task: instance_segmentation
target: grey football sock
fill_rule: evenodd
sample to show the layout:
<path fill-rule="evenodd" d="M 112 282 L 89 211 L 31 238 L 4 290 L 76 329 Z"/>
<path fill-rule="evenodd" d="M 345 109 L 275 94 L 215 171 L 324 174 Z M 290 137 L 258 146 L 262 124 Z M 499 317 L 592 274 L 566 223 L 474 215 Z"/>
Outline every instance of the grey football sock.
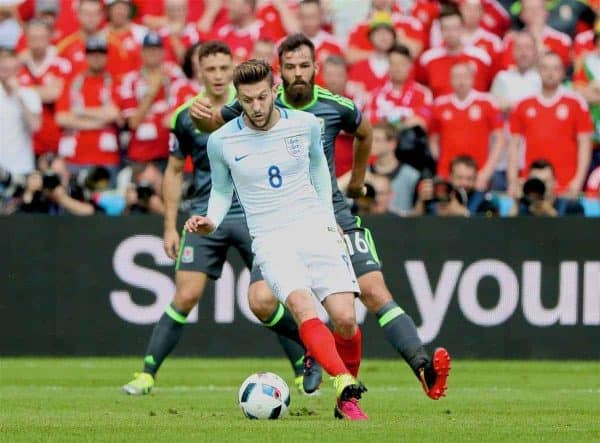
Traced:
<path fill-rule="evenodd" d="M 416 327 L 412 318 L 408 315 L 399 307 L 395 301 L 391 301 L 382 307 L 376 314 L 380 326 L 383 330 L 387 339 L 392 345 L 402 356 L 417 375 L 419 369 L 429 362 L 429 357 L 418 335 Z"/>
<path fill-rule="evenodd" d="M 186 322 L 186 318 L 188 314 L 180 311 L 171 304 L 170 304 L 155 326 L 145 354 L 143 371 L 155 376 L 163 361 L 172 351 L 179 342 L 183 332 L 183 327 Z"/>

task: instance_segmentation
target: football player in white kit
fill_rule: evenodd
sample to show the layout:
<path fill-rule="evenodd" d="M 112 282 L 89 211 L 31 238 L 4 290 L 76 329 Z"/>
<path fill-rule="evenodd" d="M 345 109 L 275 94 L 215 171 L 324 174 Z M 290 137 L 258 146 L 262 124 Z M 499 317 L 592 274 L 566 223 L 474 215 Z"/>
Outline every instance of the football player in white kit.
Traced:
<path fill-rule="evenodd" d="M 335 417 L 353 420 L 368 419 L 357 403 L 365 389 L 352 375 L 348 367 L 360 359 L 362 343 L 358 341 L 353 349 L 336 345 L 333 334 L 318 317 L 314 297 L 322 303 L 332 322 L 336 333 L 343 337 L 355 337 L 358 329 L 353 301 L 360 290 L 334 216 L 331 197 L 331 178 L 322 145 L 320 122 L 310 113 L 274 107 L 276 93 L 271 67 L 263 61 L 251 60 L 238 66 L 234 72 L 234 83 L 244 113 L 212 133 L 208 141 L 208 152 L 211 168 L 212 187 L 206 216 L 194 215 L 184 224 L 187 231 L 205 235 L 214 231 L 222 221 L 230 206 L 234 189 L 244 210 L 253 245 L 255 260 L 276 296 L 289 308 L 299 326 L 300 336 L 308 351 L 334 379 L 337 397 Z"/>

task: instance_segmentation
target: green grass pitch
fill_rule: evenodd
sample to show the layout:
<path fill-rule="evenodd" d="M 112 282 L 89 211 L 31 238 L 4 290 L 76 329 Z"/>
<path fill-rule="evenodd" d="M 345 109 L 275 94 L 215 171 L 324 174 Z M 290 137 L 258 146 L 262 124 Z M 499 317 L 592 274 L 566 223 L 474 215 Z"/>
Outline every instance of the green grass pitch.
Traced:
<path fill-rule="evenodd" d="M 246 376 L 253 372 L 267 370 L 280 374 L 292 385 L 291 370 L 283 359 L 227 359 L 171 358 L 164 364 L 154 393 L 144 397 L 128 397 L 118 390 L 141 365 L 141 359 L 125 358 L 1 358 L 0 363 L 0 441 L 13 442 L 57 441 L 64 442 L 102 441 L 117 442 L 337 442 L 469 442 L 492 441 L 521 442 L 600 442 L 600 362 L 453 361 L 448 396 L 438 402 L 427 399 L 404 362 L 397 360 L 366 360 L 361 369 L 361 378 L 370 389 L 361 403 L 371 418 L 368 422 L 337 421 L 332 416 L 334 395 L 330 380 L 326 380 L 320 397 L 304 397 L 292 391 L 291 413 L 277 421 L 251 421 L 244 418 L 237 404 L 238 387 Z"/>

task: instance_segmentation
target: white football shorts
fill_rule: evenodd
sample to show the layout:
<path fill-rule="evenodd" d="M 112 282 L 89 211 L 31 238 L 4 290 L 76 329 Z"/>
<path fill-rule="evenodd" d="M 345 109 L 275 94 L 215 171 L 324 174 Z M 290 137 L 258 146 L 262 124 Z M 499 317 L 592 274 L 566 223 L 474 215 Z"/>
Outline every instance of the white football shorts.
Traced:
<path fill-rule="evenodd" d="M 346 292 L 359 293 L 359 286 L 344 242 L 335 225 L 302 222 L 271 232 L 253 240 L 253 248 L 255 255 L 255 263 L 259 266 L 263 276 L 279 300 L 284 303 L 291 292 L 298 289 L 310 289 L 321 303 L 328 296 L 335 293 Z"/>

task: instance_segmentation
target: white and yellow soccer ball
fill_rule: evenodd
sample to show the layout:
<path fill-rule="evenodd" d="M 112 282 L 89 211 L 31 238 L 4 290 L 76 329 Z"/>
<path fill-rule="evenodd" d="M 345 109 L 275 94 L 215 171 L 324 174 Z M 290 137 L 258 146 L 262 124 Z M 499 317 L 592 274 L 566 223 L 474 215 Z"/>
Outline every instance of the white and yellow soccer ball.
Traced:
<path fill-rule="evenodd" d="M 240 407 L 247 418 L 252 419 L 277 419 L 283 417 L 287 412 L 290 402 L 290 391 L 288 386 L 284 380 L 276 374 L 268 372 L 261 372 L 250 375 L 241 385 L 238 398 Z"/>

